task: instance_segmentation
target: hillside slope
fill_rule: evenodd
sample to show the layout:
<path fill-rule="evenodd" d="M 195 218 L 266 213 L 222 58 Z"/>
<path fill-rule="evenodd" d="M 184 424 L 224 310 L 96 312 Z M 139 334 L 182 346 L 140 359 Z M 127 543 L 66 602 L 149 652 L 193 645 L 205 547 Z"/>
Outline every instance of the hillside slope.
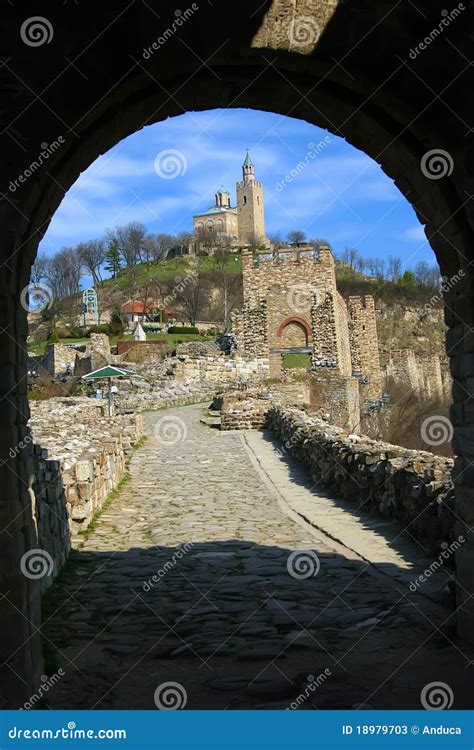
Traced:
<path fill-rule="evenodd" d="M 443 321 L 442 303 L 436 290 L 416 287 L 406 288 L 397 283 L 381 281 L 354 271 L 343 264 L 336 263 L 337 286 L 342 296 L 346 299 L 355 294 L 375 296 L 377 324 L 382 364 L 386 363 L 388 352 L 392 349 L 412 349 L 417 353 L 436 354 L 445 360 L 445 325 Z M 210 256 L 190 256 L 178 257 L 151 264 L 141 264 L 128 271 L 122 271 L 116 279 L 105 279 L 98 291 L 102 321 L 107 321 L 114 310 L 120 309 L 121 304 L 131 298 L 156 302 L 173 296 L 175 290 L 183 281 L 201 278 L 205 287 L 197 319 L 220 322 L 222 318 L 223 275 L 227 276 L 232 287 L 232 295 L 228 303 L 234 308 L 239 308 L 242 302 L 241 275 L 242 265 L 239 257 L 231 255 L 224 266 Z M 82 305 L 81 294 L 60 303 L 64 312 L 59 314 L 56 325 L 63 325 L 73 309 L 78 316 Z M 29 316 L 30 334 L 35 341 L 42 340 L 48 336 L 48 327 L 35 312 Z M 171 305 L 175 309 L 177 318 L 185 320 L 186 314 L 176 297 Z"/>

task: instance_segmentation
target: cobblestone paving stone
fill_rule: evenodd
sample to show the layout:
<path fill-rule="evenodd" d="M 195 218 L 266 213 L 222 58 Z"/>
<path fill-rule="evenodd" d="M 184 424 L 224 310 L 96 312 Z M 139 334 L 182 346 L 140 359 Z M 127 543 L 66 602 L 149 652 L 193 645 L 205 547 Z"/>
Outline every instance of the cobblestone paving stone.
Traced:
<path fill-rule="evenodd" d="M 319 708 L 419 708 L 422 686 L 435 680 L 447 683 L 455 694 L 455 708 L 467 707 L 472 656 L 465 645 L 455 642 L 453 613 L 432 606 L 374 571 L 371 566 L 284 513 L 270 487 L 256 470 L 240 433 L 222 433 L 200 422 L 204 406 L 169 409 L 144 415 L 148 441 L 132 456 L 130 477 L 98 519 L 46 597 L 44 631 L 48 674 L 61 667 L 65 674 L 48 693 L 46 701 L 51 708 L 153 708 L 162 706 L 160 687 L 169 682 L 178 683 L 178 706 L 186 694 L 186 708 L 285 708 L 296 703 L 301 710 Z"/>

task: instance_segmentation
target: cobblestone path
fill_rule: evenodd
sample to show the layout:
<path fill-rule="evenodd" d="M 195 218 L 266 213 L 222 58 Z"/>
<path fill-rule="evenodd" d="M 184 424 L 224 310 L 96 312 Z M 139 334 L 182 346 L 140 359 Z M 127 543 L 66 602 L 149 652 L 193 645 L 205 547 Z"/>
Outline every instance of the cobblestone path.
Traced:
<path fill-rule="evenodd" d="M 47 675 L 62 670 L 64 674 L 44 699 L 53 708 L 231 708 L 419 708 L 422 688 L 433 681 L 445 683 L 454 696 L 454 708 L 465 708 L 472 675 L 472 653 L 455 640 L 452 613 L 413 594 L 347 549 L 286 510 L 240 433 L 223 433 L 200 422 L 205 407 L 192 406 L 145 414 L 147 442 L 135 452 L 130 468 L 131 479 L 119 489 L 45 598 L 44 627 Z M 314 490 L 300 488 L 311 495 L 318 503 Z"/>

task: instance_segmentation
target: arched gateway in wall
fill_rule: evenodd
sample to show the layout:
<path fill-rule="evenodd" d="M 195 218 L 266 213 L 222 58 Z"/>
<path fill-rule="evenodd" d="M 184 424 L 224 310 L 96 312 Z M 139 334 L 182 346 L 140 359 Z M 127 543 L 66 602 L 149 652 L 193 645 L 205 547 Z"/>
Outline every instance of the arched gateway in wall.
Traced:
<path fill-rule="evenodd" d="M 469 527 L 474 518 L 471 462 L 474 452 L 474 339 L 471 328 L 473 317 L 473 195 L 474 137 L 467 93 L 473 88 L 469 30 L 473 19 L 466 3 L 462 18 L 454 16 L 428 44 L 422 42 L 440 23 L 443 5 L 432 0 L 418 0 L 416 4 L 383 0 L 377 3 L 295 0 L 230 0 L 226 3 L 191 5 L 177 18 L 173 2 L 145 3 L 118 0 L 94 5 L 68 3 L 45 7 L 40 37 L 30 36 L 28 20 L 39 12 L 28 4 L 6 4 L 3 9 L 2 68 L 0 307 L 0 494 L 2 585 L 0 600 L 2 631 L 0 662 L 3 706 L 20 706 L 32 693 L 42 672 L 38 582 L 24 577 L 19 569 L 22 555 L 37 544 L 32 518 L 29 448 L 11 452 L 27 434 L 26 361 L 26 312 L 20 303 L 39 241 L 66 191 L 89 164 L 125 136 L 149 124 L 189 110 L 223 107 L 253 107 L 304 119 L 340 135 L 375 159 L 414 206 L 445 276 L 449 278 L 463 269 L 463 277 L 446 293 L 447 346 L 455 382 L 452 415 L 455 431 L 458 532 L 467 538 L 457 555 L 458 593 L 457 627 L 460 636 L 474 640 L 474 541 Z"/>
<path fill-rule="evenodd" d="M 296 316 L 292 316 L 284 320 L 279 326 L 277 332 L 277 336 L 281 343 L 281 348 L 307 348 L 312 334 L 309 324 L 302 318 Z"/>

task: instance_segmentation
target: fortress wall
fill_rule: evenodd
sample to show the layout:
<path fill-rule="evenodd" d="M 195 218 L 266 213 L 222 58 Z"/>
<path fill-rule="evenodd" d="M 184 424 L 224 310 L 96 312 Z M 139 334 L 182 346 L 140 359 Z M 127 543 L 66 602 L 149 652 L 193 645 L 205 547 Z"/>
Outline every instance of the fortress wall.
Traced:
<path fill-rule="evenodd" d="M 391 350 L 386 370 L 387 376 L 392 378 L 403 385 L 407 388 L 417 392 L 422 389 L 422 382 L 414 351 L 406 349 L 404 350 Z"/>
<path fill-rule="evenodd" d="M 454 463 L 453 459 L 440 457 L 427 452 L 411 450 L 363 437 L 353 436 L 299 410 L 291 407 L 272 406 L 268 413 L 266 424 L 298 460 L 305 464 L 314 482 L 323 484 L 346 502 L 346 508 L 349 513 L 353 503 L 355 513 L 361 505 L 376 515 L 398 520 L 410 528 L 410 534 L 425 547 L 430 555 L 440 551 L 444 542 L 451 542 L 454 523 L 454 492 L 451 480 L 451 473 Z"/>
<path fill-rule="evenodd" d="M 380 365 L 374 299 L 371 295 L 359 296 L 354 295 L 349 298 L 348 306 L 350 342 L 352 365 L 352 373 L 360 372 L 363 379 L 368 379 L 368 384 L 364 387 L 367 399 L 376 400 L 380 398 L 382 391 L 382 378 Z"/>

